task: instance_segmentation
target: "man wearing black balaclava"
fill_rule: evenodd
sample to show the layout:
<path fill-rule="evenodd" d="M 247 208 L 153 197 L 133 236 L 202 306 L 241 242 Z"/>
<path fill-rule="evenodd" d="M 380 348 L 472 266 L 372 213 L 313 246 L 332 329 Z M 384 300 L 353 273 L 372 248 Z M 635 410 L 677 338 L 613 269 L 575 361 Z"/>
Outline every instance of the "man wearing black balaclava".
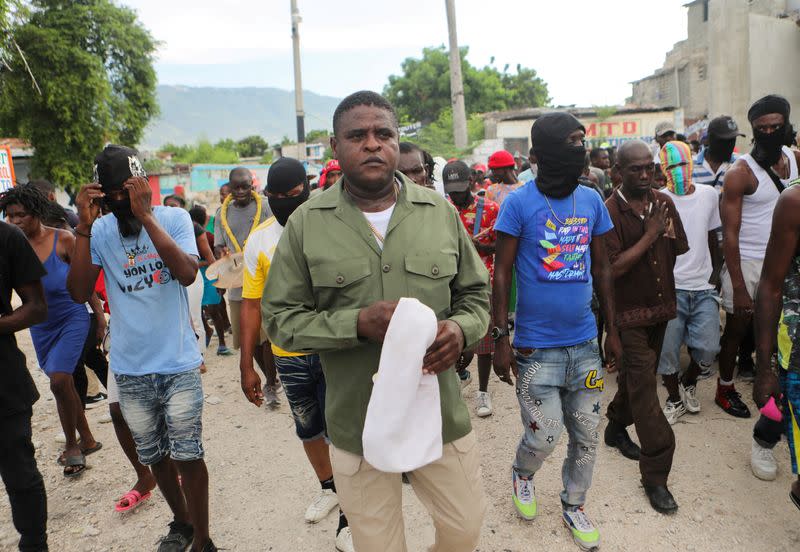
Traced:
<path fill-rule="evenodd" d="M 723 228 L 723 250 L 725 261 L 721 274 L 722 306 L 726 312 L 726 322 L 719 357 L 720 375 L 715 402 L 730 415 L 749 418 L 750 412 L 733 387 L 733 378 L 739 346 L 746 334 L 753 315 L 755 295 L 771 230 L 773 212 L 780 193 L 789 182 L 797 178 L 800 152 L 793 151 L 784 145 L 789 133 L 790 105 L 786 99 L 777 95 L 768 95 L 755 102 L 747 113 L 753 132 L 753 147 L 750 153 L 741 156 L 725 175 L 720 209 Z M 751 466 L 759 478 L 775 479 L 777 467 L 771 450 L 763 448 L 755 439 L 752 443 Z"/>
<path fill-rule="evenodd" d="M 278 242 L 291 214 L 310 197 L 310 188 L 303 165 L 295 159 L 284 157 L 272 164 L 268 172 L 265 193 L 273 216 L 258 226 L 250 235 L 244 249 L 245 270 L 241 312 L 242 352 L 240 359 L 241 387 L 248 400 L 259 407 L 264 400 L 260 379 L 253 365 L 253 355 L 256 345 L 268 340 L 261 323 L 261 300 Z M 297 436 L 302 442 L 307 457 L 322 487 L 306 511 L 305 518 L 308 523 L 319 523 L 338 504 L 326 434 L 323 398 L 327 390 L 319 356 L 285 351 L 273 344 L 272 349 L 276 368 L 284 387 L 287 399 L 294 417 Z M 346 518 L 340 509 L 335 539 L 337 550 L 352 550 L 352 539 Z"/>
<path fill-rule="evenodd" d="M 723 248 L 725 263 L 721 274 L 722 286 L 722 305 L 728 315 L 722 339 L 720 357 L 720 382 L 717 393 L 717 404 L 730 414 L 741 417 L 749 417 L 749 411 L 733 390 L 733 375 L 740 344 L 746 336 L 752 315 L 755 290 L 759 280 L 767 243 L 770 234 L 773 210 L 779 194 L 788 182 L 797 177 L 797 167 L 800 154 L 784 146 L 789 130 L 790 105 L 784 97 L 770 94 L 758 100 L 749 108 L 748 117 L 753 133 L 753 147 L 750 153 L 742 156 L 725 175 L 721 204 L 721 214 L 723 226 Z M 753 375 L 751 358 L 739 358 L 739 368 L 746 367 L 749 380 Z"/>
<path fill-rule="evenodd" d="M 517 377 L 517 395 L 522 412 L 524 432 L 513 466 L 513 502 L 521 518 L 532 520 L 538 511 L 532 478 L 555 447 L 565 425 L 571 442 L 562 474 L 564 486 L 561 496 L 564 518 L 576 542 L 586 550 L 599 545 L 599 534 L 583 510 L 594 467 L 604 370 L 613 370 L 621 358 L 621 347 L 614 321 L 611 269 L 604 240 L 613 226 L 603 200 L 594 190 L 578 184 L 585 164 L 584 128 L 574 116 L 564 113 L 549 113 L 537 119 L 532 128 L 533 147 L 538 160 L 538 176 L 508 196 L 495 226 L 497 237 L 492 308 L 495 344 L 494 369 L 500 379 L 512 385 L 511 372 Z M 607 325 L 606 366 L 600 356 L 596 321 L 591 309 L 593 285 L 597 293 Z M 516 267 L 518 292 L 513 355 L 509 336 L 508 307 L 512 265 Z"/>
<path fill-rule="evenodd" d="M 725 173 L 732 165 L 736 158 L 734 152 L 737 138 L 745 136 L 740 131 L 735 121 L 730 116 L 720 116 L 711 120 L 708 126 L 706 147 L 696 156 L 692 177 L 692 182 L 696 185 L 710 185 L 721 191 Z"/>
<path fill-rule="evenodd" d="M 78 303 L 85 303 L 93 293 L 99 273 L 103 268 L 110 309 L 114 314 L 114 330 L 111 334 L 110 365 L 118 391 L 120 408 L 134 440 L 139 461 L 150 468 L 174 517 L 158 550 L 186 550 L 191 545 L 192 552 L 213 552 L 217 550 L 209 537 L 208 516 L 208 474 L 204 459 L 202 432 L 203 389 L 199 371 L 202 359 L 191 323 L 186 287 L 195 281 L 198 268 L 198 252 L 191 219 L 185 210 L 152 205 L 152 193 L 136 151 L 126 147 L 109 145 L 95 158 L 95 182 L 82 187 L 76 199 L 79 215 L 75 244 L 66 285 L 73 300 Z M 102 202 L 112 213 L 99 218 Z"/>

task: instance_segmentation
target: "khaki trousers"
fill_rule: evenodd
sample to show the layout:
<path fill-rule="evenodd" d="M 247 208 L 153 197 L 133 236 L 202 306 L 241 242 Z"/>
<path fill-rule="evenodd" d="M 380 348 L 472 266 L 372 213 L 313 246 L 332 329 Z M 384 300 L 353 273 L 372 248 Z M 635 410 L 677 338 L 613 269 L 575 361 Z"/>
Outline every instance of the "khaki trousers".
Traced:
<path fill-rule="evenodd" d="M 477 546 L 487 504 L 483 491 L 475 435 L 472 431 L 465 437 L 444 445 L 441 459 L 408 474 L 413 490 L 432 517 L 436 531 L 435 542 L 429 552 L 472 552 Z M 407 552 L 402 507 L 402 485 L 401 474 L 377 471 L 362 457 L 331 446 L 330 451 L 336 488 L 341 507 L 348 519 L 356 552 Z"/>

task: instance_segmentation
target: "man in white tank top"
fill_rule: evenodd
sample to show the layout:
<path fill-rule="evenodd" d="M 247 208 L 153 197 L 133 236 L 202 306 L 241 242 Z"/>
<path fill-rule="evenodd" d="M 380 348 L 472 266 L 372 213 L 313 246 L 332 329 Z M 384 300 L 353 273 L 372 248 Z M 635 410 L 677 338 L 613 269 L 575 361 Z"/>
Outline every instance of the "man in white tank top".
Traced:
<path fill-rule="evenodd" d="M 784 146 L 789 128 L 790 105 L 784 97 L 769 95 L 756 101 L 749 110 L 748 117 L 753 130 L 754 144 L 751 152 L 740 157 L 725 174 L 720 209 L 723 231 L 723 248 L 725 263 L 721 275 L 722 306 L 726 312 L 726 322 L 719 357 L 720 372 L 715 402 L 727 413 L 737 417 L 750 418 L 750 412 L 733 386 L 733 374 L 739 345 L 747 331 L 753 315 L 755 292 L 758 284 L 771 227 L 773 211 L 781 190 L 792 180 L 798 177 L 798 165 L 800 154 Z"/>

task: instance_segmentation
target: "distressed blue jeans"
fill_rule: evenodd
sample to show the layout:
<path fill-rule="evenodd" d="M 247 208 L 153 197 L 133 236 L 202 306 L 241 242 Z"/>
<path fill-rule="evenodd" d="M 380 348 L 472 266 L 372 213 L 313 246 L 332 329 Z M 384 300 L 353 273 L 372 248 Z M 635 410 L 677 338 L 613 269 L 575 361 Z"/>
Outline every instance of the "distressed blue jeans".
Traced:
<path fill-rule="evenodd" d="M 593 470 L 597 452 L 598 436 L 597 428 L 600 421 L 601 399 L 604 382 L 604 376 L 597 339 L 593 339 L 573 346 L 515 351 L 519 373 L 516 388 L 524 431 L 518 447 L 513 468 L 522 477 L 532 477 L 556 447 L 565 425 L 569 436 L 567 456 L 563 463 L 562 474 L 564 489 L 561 494 L 562 504 L 570 506 L 583 505 L 592 480 Z"/>

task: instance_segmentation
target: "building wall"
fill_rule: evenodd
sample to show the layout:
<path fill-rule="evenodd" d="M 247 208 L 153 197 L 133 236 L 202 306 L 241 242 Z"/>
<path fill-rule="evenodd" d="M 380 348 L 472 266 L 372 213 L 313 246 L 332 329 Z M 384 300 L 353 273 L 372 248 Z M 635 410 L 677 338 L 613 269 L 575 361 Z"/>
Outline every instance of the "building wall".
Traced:
<path fill-rule="evenodd" d="M 786 97 L 792 106 L 795 113 L 800 113 L 800 72 L 797 68 L 800 51 L 800 30 L 791 19 L 782 19 L 756 14 L 749 14 L 749 32 L 751 47 L 749 52 L 750 74 L 750 97 L 747 105 L 767 94 L 778 93 Z M 746 106 L 742 106 L 742 121 L 746 120 Z M 794 120 L 796 126 L 800 121 L 796 114 Z"/>
<path fill-rule="evenodd" d="M 603 120 L 593 117 L 579 117 L 580 121 L 586 128 L 586 136 L 588 141 L 593 144 L 607 143 L 611 145 L 617 145 L 624 141 L 634 139 L 641 139 L 649 142 L 653 140 L 656 124 L 666 120 L 674 122 L 679 131 L 683 129 L 683 112 L 679 110 L 666 110 L 656 112 L 615 114 Z M 535 118 L 530 119 L 497 121 L 497 138 L 507 140 L 525 138 L 530 148 L 530 131 Z"/>

